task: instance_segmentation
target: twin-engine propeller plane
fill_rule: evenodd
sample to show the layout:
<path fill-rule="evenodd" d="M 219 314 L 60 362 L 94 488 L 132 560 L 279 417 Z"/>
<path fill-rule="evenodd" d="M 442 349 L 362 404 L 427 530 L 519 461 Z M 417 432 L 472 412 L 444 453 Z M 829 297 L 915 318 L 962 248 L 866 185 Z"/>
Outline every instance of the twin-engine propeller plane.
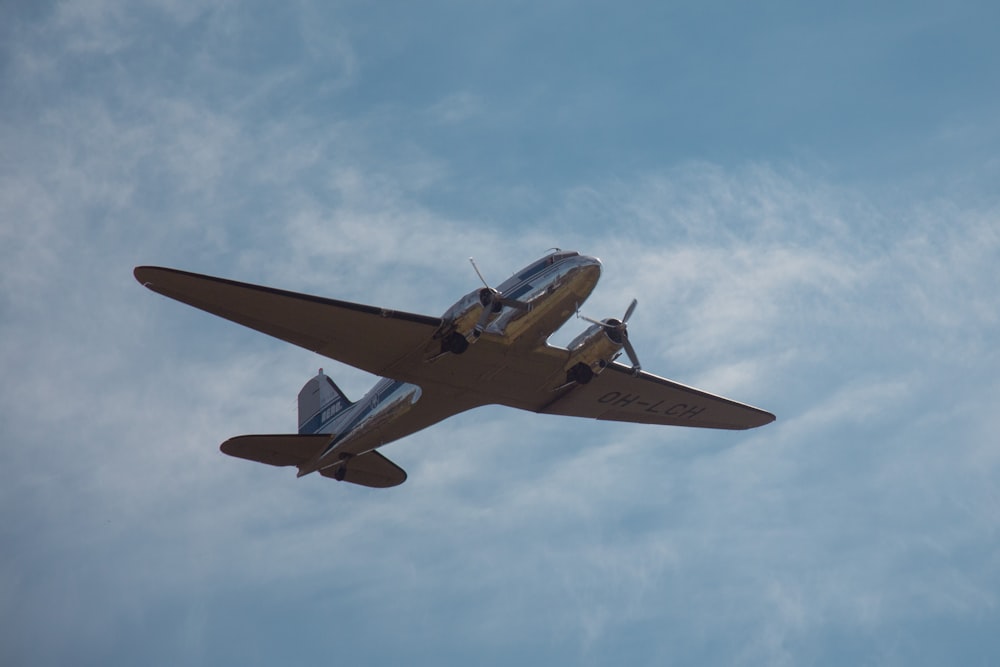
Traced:
<path fill-rule="evenodd" d="M 492 288 L 481 278 L 485 287 L 469 292 L 438 318 L 275 289 L 167 268 L 136 267 L 135 279 L 153 291 L 382 377 L 362 399 L 352 403 L 322 370 L 305 384 L 298 396 L 298 434 L 248 435 L 230 438 L 220 446 L 225 454 L 277 466 L 296 466 L 300 477 L 312 473 L 371 487 L 392 487 L 405 481 L 407 474 L 376 449 L 463 411 L 491 403 L 542 413 L 641 423 L 744 430 L 773 422 L 774 414 L 643 372 L 628 336 L 627 323 L 637 304 L 633 299 L 621 319 L 588 320 L 592 324 L 564 349 L 547 344 L 547 338 L 575 313 L 594 288 L 602 272 L 599 259 L 556 249 Z M 631 363 L 630 367 L 615 361 L 624 352 Z"/>

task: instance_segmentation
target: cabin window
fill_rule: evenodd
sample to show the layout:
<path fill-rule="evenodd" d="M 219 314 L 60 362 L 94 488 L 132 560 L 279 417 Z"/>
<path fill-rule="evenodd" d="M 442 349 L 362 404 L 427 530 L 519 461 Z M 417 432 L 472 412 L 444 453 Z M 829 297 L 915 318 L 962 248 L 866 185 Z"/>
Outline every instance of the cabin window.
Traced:
<path fill-rule="evenodd" d="M 547 257 L 531 265 L 524 271 L 517 276 L 519 280 L 526 280 L 537 274 L 550 264 L 551 264 L 551 257 Z"/>

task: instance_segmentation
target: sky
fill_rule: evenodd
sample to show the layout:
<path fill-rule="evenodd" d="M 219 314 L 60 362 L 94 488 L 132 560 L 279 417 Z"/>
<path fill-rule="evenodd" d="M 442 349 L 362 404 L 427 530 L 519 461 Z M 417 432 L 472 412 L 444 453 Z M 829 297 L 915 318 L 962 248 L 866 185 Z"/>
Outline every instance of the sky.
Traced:
<path fill-rule="evenodd" d="M 1000 663 L 1000 282 L 1000 49 L 994 35 L 1000 11 L 992 2 L 311 2 L 112 0 L 62 2 L 5 1 L 0 10 L 0 661 L 3 665 L 539 664 L 606 665 L 994 665 Z M 369 375 L 153 294 L 134 281 L 133 266 L 156 264 L 433 316 L 479 285 L 468 258 L 496 285 L 553 246 L 601 257 L 604 277 L 582 310 L 589 317 L 616 317 L 637 297 L 629 334 L 646 370 L 772 411 L 777 422 L 749 432 L 706 431 L 544 416 L 492 406 L 464 413 L 381 450 L 410 475 L 403 486 L 379 491 L 226 457 L 217 446 L 231 435 L 295 431 L 297 391 L 321 366 L 355 399 L 375 381 Z M 587 324 L 572 318 L 550 341 L 564 345 Z"/>

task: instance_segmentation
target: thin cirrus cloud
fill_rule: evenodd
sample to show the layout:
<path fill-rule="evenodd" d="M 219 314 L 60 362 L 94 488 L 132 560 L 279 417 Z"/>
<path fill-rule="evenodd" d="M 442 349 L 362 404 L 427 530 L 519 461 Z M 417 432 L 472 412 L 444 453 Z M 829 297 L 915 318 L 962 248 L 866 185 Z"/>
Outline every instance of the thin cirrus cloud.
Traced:
<path fill-rule="evenodd" d="M 167 49 L 143 51 L 155 21 L 115 3 L 59 5 L 47 20 L 26 21 L 2 80 L 13 101 L 0 116 L 0 285 L 0 414 L 5 446 L 0 456 L 2 660 L 10 663 L 132 662 L 137 651 L 173 662 L 343 658 L 510 661 L 529 655 L 597 663 L 624 656 L 633 663 L 694 662 L 842 663 L 844 656 L 881 655 L 887 663 L 918 662 L 960 638 L 993 656 L 997 580 L 995 531 L 997 311 L 994 274 L 1000 251 L 996 197 L 957 175 L 934 186 L 903 178 L 892 191 L 836 177 L 837 166 L 773 155 L 743 160 L 672 159 L 545 176 L 527 158 L 505 171 L 508 147 L 486 140 L 483 127 L 509 133 L 519 122 L 511 102 L 498 126 L 488 86 L 459 81 L 415 98 L 376 99 L 370 72 L 384 66 L 355 25 L 313 7 L 274 20 L 274 35 L 304 35 L 302 50 L 282 50 L 258 78 L 241 64 L 249 38 L 266 27 L 222 4 L 206 14 L 177 2 L 146 5 L 178 40 L 211 35 L 188 60 Z M 747 434 L 702 432 L 548 417 L 489 407 L 466 413 L 384 449 L 411 477 L 385 494 L 225 458 L 217 444 L 233 434 L 293 430 L 295 391 L 321 365 L 354 397 L 373 378 L 147 292 L 130 277 L 135 264 L 156 263 L 436 316 L 478 284 L 468 256 L 496 283 L 554 245 L 601 257 L 603 280 L 581 310 L 590 317 L 619 316 L 632 298 L 640 300 L 629 330 L 645 369 L 775 411 L 778 422 Z M 524 98 L 560 96 L 558 84 L 523 88 Z M 586 325 L 573 318 L 552 340 L 563 344 Z M 468 154 L 482 155 L 482 173 L 466 174 Z M 458 160 L 444 146 L 467 140 L 473 144 Z M 561 144 L 541 142 L 547 169 Z"/>
<path fill-rule="evenodd" d="M 146 338 L 125 346 L 113 368 L 64 382 L 72 394 L 86 396 L 86 382 L 107 381 L 104 401 L 79 400 L 62 419 L 78 425 L 75 455 L 103 460 L 98 470 L 73 483 L 58 463 L 46 478 L 12 487 L 29 496 L 44 490 L 49 508 L 36 549 L 66 534 L 61 516 L 73 497 L 127 527 L 72 548 L 92 580 L 121 595 L 106 595 L 105 625 L 84 624 L 97 637 L 113 634 L 129 611 L 125 586 L 151 601 L 171 599 L 171 589 L 196 581 L 226 591 L 251 583 L 297 587 L 296 571 L 337 580 L 337 564 L 359 549 L 378 567 L 379 584 L 354 576 L 351 598 L 362 611 L 390 594 L 420 595 L 447 569 L 430 563 L 462 556 L 464 577 L 439 587 L 439 602 L 418 608 L 433 615 L 478 594 L 491 602 L 470 620 L 472 636 L 485 640 L 490 619 L 506 618 L 528 595 L 506 586 L 505 558 L 526 582 L 558 566 L 561 576 L 533 583 L 543 600 L 577 599 L 580 611 L 549 612 L 555 640 L 600 653 L 625 624 L 663 615 L 696 631 L 712 612 L 696 605 L 684 623 L 660 607 L 659 596 L 680 583 L 729 572 L 708 600 L 744 600 L 732 623 L 756 626 L 743 650 L 759 657 L 781 656 L 788 637 L 806 637 L 825 623 L 853 627 L 860 608 L 870 627 L 893 623 L 914 599 L 939 613 L 979 613 L 992 603 L 976 591 L 993 576 L 982 564 L 941 573 L 922 562 L 923 573 L 948 591 L 902 584 L 890 575 L 912 555 L 937 558 L 966 546 L 986 520 L 969 501 L 956 506 L 969 529 L 950 527 L 929 553 L 924 531 L 944 530 L 942 509 L 915 523 L 906 510 L 931 483 L 919 460 L 935 463 L 934 493 L 915 503 L 923 511 L 959 492 L 972 498 L 985 492 L 982 473 L 969 478 L 967 457 L 983 455 L 973 438 L 985 427 L 975 415 L 963 425 L 947 417 L 991 385 L 965 387 L 956 406 L 935 401 L 937 380 L 969 360 L 961 347 L 918 354 L 957 327 L 988 336 L 990 294 L 982 290 L 963 303 L 942 303 L 953 315 L 946 321 L 921 318 L 930 298 L 945 298 L 989 272 L 990 237 L 979 212 L 956 213 L 889 238 L 888 251 L 860 251 L 849 235 L 825 231 L 821 220 L 782 215 L 801 210 L 799 203 L 775 199 L 766 205 L 778 213 L 767 234 L 749 234 L 724 220 L 743 216 L 743 201 L 754 189 L 738 174 L 720 170 L 686 198 L 712 200 L 715 188 L 725 185 L 732 203 L 702 211 L 632 193 L 631 206 L 669 220 L 676 211 L 727 232 L 724 241 L 708 245 L 701 231 L 650 234 L 646 225 L 625 223 L 584 240 L 605 260 L 605 280 L 586 307 L 601 316 L 617 311 L 623 293 L 641 298 L 633 332 L 645 365 L 679 379 L 760 403 L 780 414 L 778 423 L 737 443 L 712 435 L 540 418 L 494 409 L 476 411 L 388 449 L 411 473 L 409 502 L 366 494 L 332 531 L 312 509 L 302 516 L 290 509 L 340 488 L 297 482 L 281 471 L 220 460 L 213 447 L 233 429 L 284 430 L 292 423 L 291 396 L 304 375 L 279 365 L 307 355 L 264 341 L 140 291 L 109 291 L 101 312 L 118 314 L 123 297 L 161 324 L 151 328 L 128 319 Z M 367 195 L 352 199 L 349 218 L 368 210 L 384 243 L 332 252 L 328 225 L 307 226 L 290 210 L 287 255 L 305 261 L 336 257 L 302 282 L 323 283 L 323 275 L 351 277 L 343 264 L 360 255 L 392 274 L 442 276 L 455 296 L 469 287 L 464 267 L 430 270 L 391 240 L 431 227 L 481 247 L 502 248 L 507 241 L 494 232 L 461 233 L 461 226 L 412 205 L 415 217 L 380 214 L 386 199 Z M 206 333 L 237 342 L 225 360 L 175 358 L 172 370 L 141 359 L 162 344 L 157 329 L 178 316 L 189 323 L 175 333 L 196 344 Z M 23 591 L 41 606 L 28 619 L 70 595 L 63 614 L 87 607 L 85 598 L 98 592 L 77 582 L 78 570 L 61 575 L 78 584 Z M 181 554 L 145 526 L 151 511 L 164 538 L 213 555 L 137 589 L 138 567 L 165 569 Z M 412 548 L 406 561 L 380 554 L 363 527 L 389 521 Z M 98 318 L 74 338 L 101 353 L 102 340 L 116 340 L 112 327 Z M 531 557 L 510 552 L 514 532 L 537 544 L 553 529 L 564 537 Z M 86 372 L 55 332 L 49 346 L 65 371 Z M 928 417 L 950 428 L 951 456 L 941 460 Z M 443 512 L 462 531 L 462 548 L 426 520 Z M 787 244 L 798 223 L 815 225 L 815 246 Z M 963 258 L 947 272 L 916 273 L 940 255 Z M 533 238 L 509 249 L 523 264 L 543 245 Z M 155 369 L 159 377 L 120 383 L 129 366 Z M 905 285 L 888 311 L 877 305 L 889 282 Z M 118 553 L 114 575 L 92 559 L 111 547 Z M 8 322 L 15 342 L 38 322 Z M 682 169 L 657 176 L 662 187 L 688 176 Z M 622 185 L 615 184 L 592 195 L 618 201 Z M 823 188 L 800 180 L 782 188 L 798 193 Z M 535 444 L 512 445 L 505 434 L 513 428 Z M 927 234 L 954 240 L 943 247 L 919 243 Z M 50 383 L 38 380 L 32 400 L 42 402 Z M 60 376 L 59 368 L 40 364 L 36 377 Z M 128 513 L 110 510 L 120 498 L 134 498 Z M 868 531 L 891 535 L 892 549 L 871 538 Z M 135 484 L 136 471 L 144 468 L 153 483 Z M 878 514 L 853 496 L 883 503 Z M 98 283 L 130 279 L 96 272 Z M 312 561 L 317 550 L 331 555 L 326 565 Z M 582 212 L 573 204 L 568 217 L 579 225 Z M 53 492 L 52 483 L 73 490 L 72 497 Z M 814 569 L 827 571 L 823 582 L 810 581 Z M 86 413 L 111 410 L 89 425 Z M 419 537 L 422 530 L 437 537 L 433 547 Z M 557 211 L 548 230 L 566 225 Z M 222 491 L 235 483 L 239 503 Z M 701 442 L 711 453 L 698 454 L 690 444 Z M 494 250 L 484 261 L 505 265 Z M 172 425 L 147 433 L 149 422 Z M 391 206 L 406 209 L 406 194 Z M 758 541 L 767 534 L 776 552 Z M 335 205 L 323 217 L 338 219 Z"/>

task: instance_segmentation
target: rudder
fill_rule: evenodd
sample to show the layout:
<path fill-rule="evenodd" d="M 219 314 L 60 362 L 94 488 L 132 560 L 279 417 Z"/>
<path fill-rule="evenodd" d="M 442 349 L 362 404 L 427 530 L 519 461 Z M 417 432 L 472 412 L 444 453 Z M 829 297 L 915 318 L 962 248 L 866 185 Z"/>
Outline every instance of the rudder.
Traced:
<path fill-rule="evenodd" d="M 299 434 L 312 434 L 320 432 L 324 425 L 353 404 L 346 397 L 336 384 L 320 369 L 317 375 L 309 380 L 302 388 L 298 395 L 298 410 Z"/>

